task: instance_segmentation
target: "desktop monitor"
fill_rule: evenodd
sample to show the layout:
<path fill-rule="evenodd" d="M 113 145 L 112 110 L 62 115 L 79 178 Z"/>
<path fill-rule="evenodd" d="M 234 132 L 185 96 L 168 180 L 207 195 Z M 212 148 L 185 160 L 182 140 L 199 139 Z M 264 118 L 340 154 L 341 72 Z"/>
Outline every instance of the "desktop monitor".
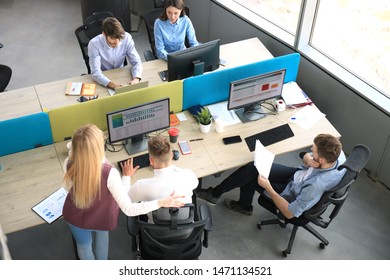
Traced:
<path fill-rule="evenodd" d="M 131 155 L 142 151 L 147 150 L 147 138 L 145 134 L 170 127 L 170 105 L 169 98 L 166 98 L 154 101 L 116 111 L 106 113 L 109 142 L 113 143 L 126 140 L 125 148 L 129 155 Z"/>
<path fill-rule="evenodd" d="M 202 75 L 205 72 L 212 71 L 218 69 L 219 65 L 220 41 L 219 39 L 208 42 L 199 44 L 199 45 L 178 51 L 168 54 L 167 58 L 168 70 L 168 81 L 179 80 L 192 76 Z"/>
<path fill-rule="evenodd" d="M 244 122 L 255 121 L 265 116 L 266 114 L 262 109 L 262 103 L 267 100 L 281 97 L 286 69 L 282 69 L 275 71 L 262 74 L 231 82 L 228 101 L 228 110 L 235 110 L 236 113 L 243 123 Z"/>

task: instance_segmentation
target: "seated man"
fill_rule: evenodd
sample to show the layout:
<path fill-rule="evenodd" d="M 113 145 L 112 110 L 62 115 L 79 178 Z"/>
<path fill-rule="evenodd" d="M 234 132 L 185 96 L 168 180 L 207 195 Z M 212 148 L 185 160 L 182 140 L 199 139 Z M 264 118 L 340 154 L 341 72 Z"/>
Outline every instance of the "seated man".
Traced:
<path fill-rule="evenodd" d="M 303 158 L 303 164 L 298 168 L 286 166 L 274 163 L 271 168 L 269 179 L 259 175 L 257 169 L 252 162 L 238 169 L 216 187 L 197 191 L 198 197 L 215 204 L 223 193 L 227 192 L 235 188 L 240 187 L 240 197 L 238 201 L 224 199 L 225 206 L 233 211 L 252 216 L 253 210 L 252 202 L 255 190 L 269 197 L 284 216 L 289 219 L 300 216 L 305 211 L 309 209 L 317 203 L 324 192 L 335 186 L 341 179 L 345 173 L 345 168 L 341 171 L 337 170 L 338 166 L 344 162 L 346 158 L 342 150 L 342 146 L 339 140 L 333 136 L 328 134 L 320 134 L 315 137 L 313 145 L 311 149 L 313 153 L 306 153 Z"/>
<path fill-rule="evenodd" d="M 149 139 L 148 144 L 148 150 L 150 158 L 150 164 L 154 170 L 154 176 L 150 178 L 137 180 L 130 188 L 129 193 L 131 200 L 135 202 L 144 201 L 150 201 L 161 198 L 168 196 L 174 192 L 176 196 L 184 196 L 182 203 L 192 203 L 192 195 L 193 191 L 198 185 L 198 179 L 192 170 L 179 168 L 171 164 L 173 155 L 170 143 L 169 143 L 168 139 L 162 136 L 156 136 Z M 132 161 L 125 163 L 132 165 Z M 151 216 L 149 216 L 149 222 L 152 221 Z M 140 167 L 133 167 L 136 170 Z"/>
<path fill-rule="evenodd" d="M 143 68 L 141 59 L 135 47 L 135 44 L 130 33 L 125 32 L 120 22 L 116 18 L 108 17 L 102 22 L 102 34 L 99 35 L 91 39 L 88 45 L 89 66 L 90 64 L 92 78 L 98 83 L 104 86 L 114 89 L 122 85 L 112 81 L 102 73 L 102 71 L 119 68 L 124 66 L 124 62 L 127 56 L 128 61 L 132 67 L 131 68 L 132 80 L 128 83 L 131 84 L 138 83 L 141 79 Z"/>

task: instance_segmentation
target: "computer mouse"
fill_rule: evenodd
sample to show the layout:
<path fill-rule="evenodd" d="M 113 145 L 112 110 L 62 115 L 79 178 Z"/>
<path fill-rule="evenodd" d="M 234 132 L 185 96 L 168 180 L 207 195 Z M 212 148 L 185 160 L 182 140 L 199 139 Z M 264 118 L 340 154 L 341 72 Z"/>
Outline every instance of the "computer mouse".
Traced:
<path fill-rule="evenodd" d="M 172 151 L 173 153 L 173 158 L 174 160 L 178 160 L 180 156 L 180 154 L 178 150 L 174 150 Z"/>

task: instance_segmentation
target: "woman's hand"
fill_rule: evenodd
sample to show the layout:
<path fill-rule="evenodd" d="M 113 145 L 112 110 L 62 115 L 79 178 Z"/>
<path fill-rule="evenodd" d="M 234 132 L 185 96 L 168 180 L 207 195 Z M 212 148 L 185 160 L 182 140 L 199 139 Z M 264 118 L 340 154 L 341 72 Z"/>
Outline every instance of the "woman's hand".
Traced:
<path fill-rule="evenodd" d="M 185 197 L 183 196 L 174 196 L 174 192 L 171 192 L 173 193 L 169 196 L 165 198 L 159 200 L 158 203 L 160 207 L 174 207 L 178 208 L 184 206 L 184 203 L 179 200 L 180 199 Z"/>
<path fill-rule="evenodd" d="M 139 166 L 133 167 L 133 158 L 132 158 L 120 163 L 122 170 L 122 175 L 125 176 L 130 176 L 134 175 L 139 168 Z"/>

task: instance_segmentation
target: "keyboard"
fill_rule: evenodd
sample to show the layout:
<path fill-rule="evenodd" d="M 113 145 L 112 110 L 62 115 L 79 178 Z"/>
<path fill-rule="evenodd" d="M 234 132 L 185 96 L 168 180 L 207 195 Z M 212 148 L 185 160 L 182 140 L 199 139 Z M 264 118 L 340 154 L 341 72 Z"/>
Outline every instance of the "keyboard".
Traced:
<path fill-rule="evenodd" d="M 288 124 L 287 124 L 282 125 L 268 130 L 263 131 L 254 135 L 245 138 L 246 144 L 247 142 L 248 147 L 251 152 L 255 150 L 255 143 L 257 139 L 264 145 L 262 146 L 267 146 L 276 143 L 294 136 L 293 132 Z"/>
<path fill-rule="evenodd" d="M 160 77 L 163 81 L 167 81 L 168 77 L 168 70 L 163 70 L 165 71 L 162 71 L 158 73 Z"/>
<path fill-rule="evenodd" d="M 140 156 L 133 157 L 133 167 L 140 166 L 140 168 L 142 168 L 150 166 L 149 155 L 147 152 L 146 154 L 138 155 Z M 120 162 L 121 163 L 124 162 L 129 159 L 125 159 L 127 160 L 118 161 L 118 167 L 122 173 Z"/>

